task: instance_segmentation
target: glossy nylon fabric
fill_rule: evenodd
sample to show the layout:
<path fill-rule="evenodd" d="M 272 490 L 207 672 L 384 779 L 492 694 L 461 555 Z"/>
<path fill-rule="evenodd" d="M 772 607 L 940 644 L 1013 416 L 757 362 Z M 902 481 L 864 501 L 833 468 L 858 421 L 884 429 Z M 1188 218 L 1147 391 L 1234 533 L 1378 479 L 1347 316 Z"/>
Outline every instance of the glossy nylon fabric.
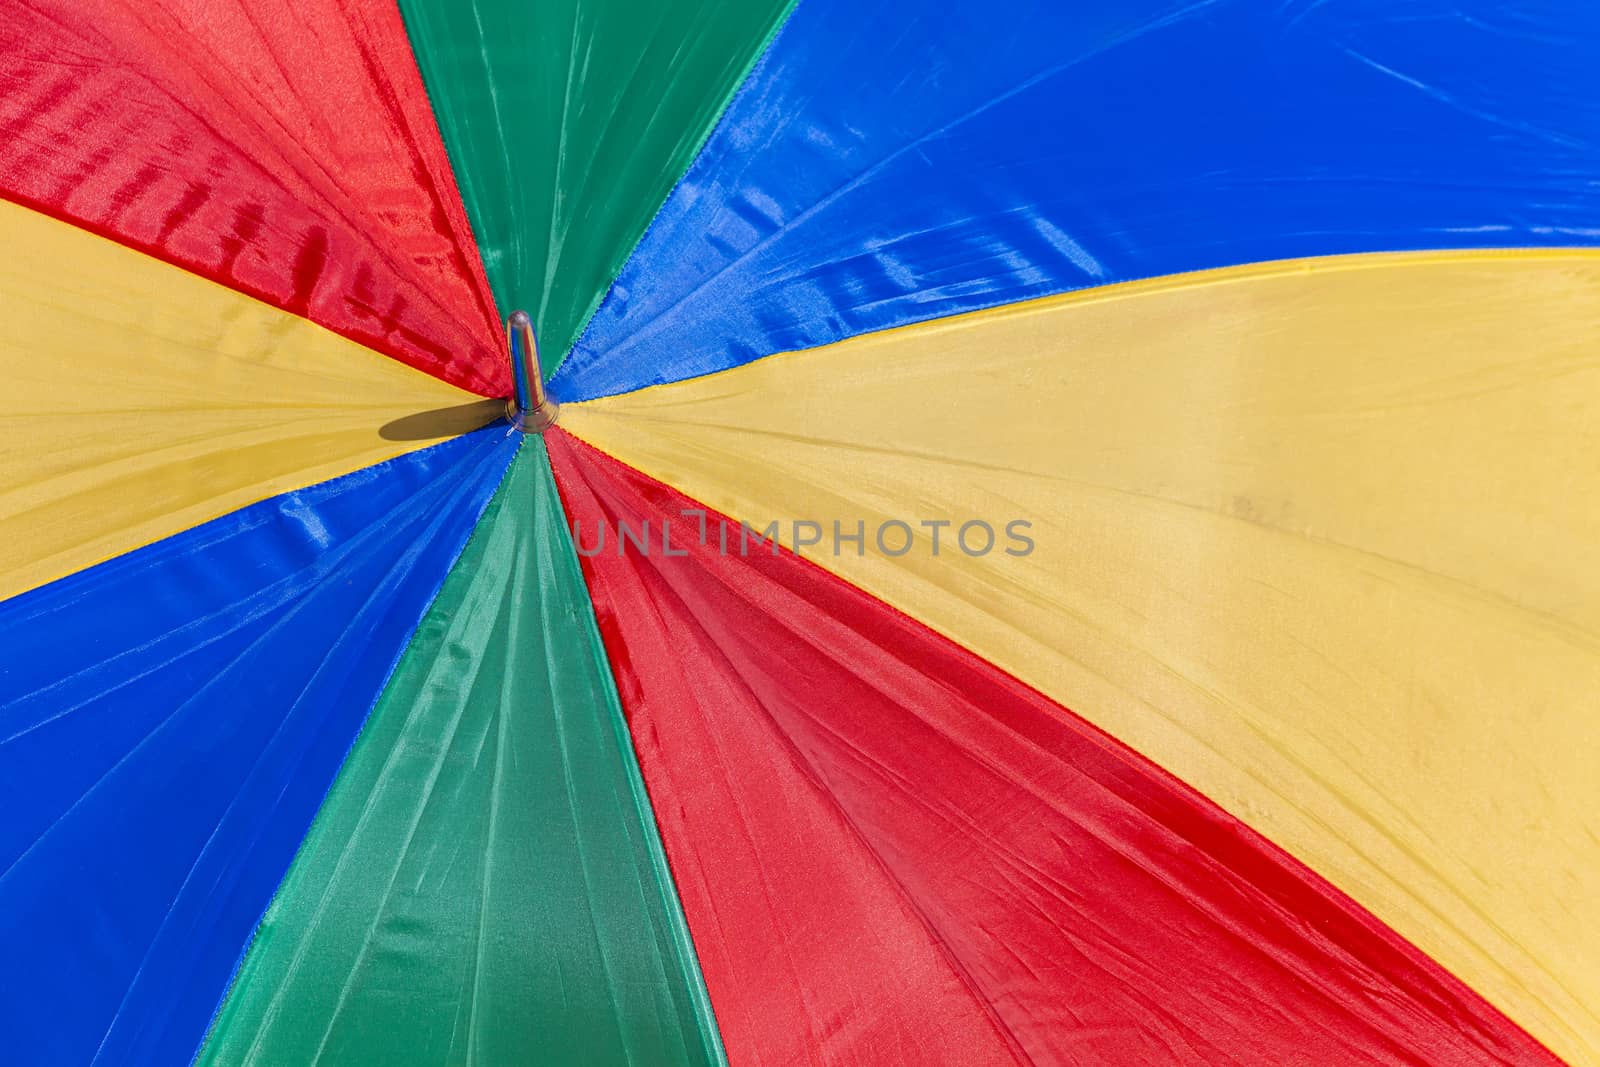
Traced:
<path fill-rule="evenodd" d="M 1600 849 L 1592 831 L 1600 741 L 1590 698 L 1600 690 L 1600 517 L 1592 503 L 1600 468 L 1592 431 L 1600 417 L 1600 251 L 1551 251 L 1330 258 L 1241 268 L 1088 291 L 877 334 L 631 395 L 563 407 L 562 426 L 625 462 L 753 526 L 815 520 L 827 535 L 808 557 L 1034 686 L 1177 776 L 1317 871 L 1576 1064 L 1600 1060 Z M 882 523 L 951 520 L 936 558 L 927 526 L 903 556 L 897 529 L 875 543 Z M 993 524 L 997 547 L 969 556 L 955 539 L 969 519 Z M 868 529 L 866 551 L 832 551 L 832 521 Z M 1031 522 L 1032 554 L 1009 557 L 1005 522 Z"/>
<path fill-rule="evenodd" d="M 723 1062 L 717 1035 L 632 753 L 540 438 L 530 437 L 400 663 L 261 927 L 201 1058 L 203 1064 L 479 1063 L 696 1064 Z"/>
<path fill-rule="evenodd" d="M 292 312 L 473 392 L 503 397 L 511 388 L 501 328 L 399 14 L 392 3 L 305 0 L 0 0 L 0 196 L 48 212 Z M 94 294 L 72 295 L 83 307 L 95 303 Z"/>
<path fill-rule="evenodd" d="M 550 370 L 570 346 L 793 0 L 497 0 L 398 0 L 501 308 L 528 310 Z"/>
<path fill-rule="evenodd" d="M 0 259 L 0 375 L 5 382 L 0 428 L 0 598 L 14 595 L 279 493 L 323 481 L 483 425 L 499 415 L 499 408 L 285 312 L 45 215 L 0 200 L 0 243 L 14 253 Z"/>
<path fill-rule="evenodd" d="M 808 0 L 798 7 L 645 237 L 592 324 L 551 385 L 560 400 L 591 398 L 712 372 L 774 353 L 828 344 L 858 334 L 1088 286 L 1293 256 L 1414 249 L 1595 244 L 1600 195 L 1590 178 L 1600 167 L 1600 7 L 1550 0 L 1508 6 L 1495 0 L 1213 0 L 1141 0 L 1093 5 L 1027 0 L 944 6 L 934 15 L 918 0 Z"/>
<path fill-rule="evenodd" d="M 27 1065 L 182 1064 L 192 1059 L 241 955 L 369 711 L 512 457 L 517 440 L 504 427 L 483 431 L 243 509 L 0 605 L 0 891 L 0 1022 L 8 1061 Z"/>
<path fill-rule="evenodd" d="M 1036 692 L 818 567 L 740 536 L 739 525 L 697 509 L 695 502 L 558 433 L 550 444 L 627 711 L 733 1060 L 751 1063 L 1273 1064 L 1426 1063 L 1433 1065 L 1559 1062 L 1480 998 L 1317 877 L 1194 792 Z M 647 532 L 648 552 L 616 542 L 619 528 Z"/>

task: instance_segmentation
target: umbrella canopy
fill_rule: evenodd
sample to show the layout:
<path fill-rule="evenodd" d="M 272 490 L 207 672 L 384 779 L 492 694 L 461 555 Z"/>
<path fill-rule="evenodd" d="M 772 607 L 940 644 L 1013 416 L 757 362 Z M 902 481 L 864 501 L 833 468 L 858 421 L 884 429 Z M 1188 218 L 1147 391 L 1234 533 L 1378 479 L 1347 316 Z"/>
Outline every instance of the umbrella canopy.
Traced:
<path fill-rule="evenodd" d="M 1600 1061 L 1600 505 L 1600 11 L 1569 0 L 1139 0 L 928 5 L 907 0 L 0 0 L 0 623 L 0 1029 L 17 1064 L 1576 1064 Z"/>

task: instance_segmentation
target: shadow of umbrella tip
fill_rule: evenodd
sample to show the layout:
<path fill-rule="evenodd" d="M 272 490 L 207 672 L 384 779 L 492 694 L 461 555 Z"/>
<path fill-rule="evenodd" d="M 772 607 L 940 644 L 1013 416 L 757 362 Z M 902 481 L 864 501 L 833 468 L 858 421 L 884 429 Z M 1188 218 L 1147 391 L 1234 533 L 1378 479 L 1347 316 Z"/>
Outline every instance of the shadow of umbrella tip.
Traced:
<path fill-rule="evenodd" d="M 505 417 L 505 399 L 486 398 L 474 402 L 418 412 L 394 419 L 379 428 L 380 438 L 390 441 L 415 441 L 448 438 L 479 429 Z"/>

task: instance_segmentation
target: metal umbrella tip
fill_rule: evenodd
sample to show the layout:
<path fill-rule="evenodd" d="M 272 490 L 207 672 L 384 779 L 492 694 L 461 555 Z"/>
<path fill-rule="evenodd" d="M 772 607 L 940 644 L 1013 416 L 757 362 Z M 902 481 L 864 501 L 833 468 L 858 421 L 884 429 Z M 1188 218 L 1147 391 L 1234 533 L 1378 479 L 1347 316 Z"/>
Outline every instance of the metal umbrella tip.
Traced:
<path fill-rule="evenodd" d="M 558 406 L 545 395 L 536 341 L 530 317 L 525 311 L 517 310 L 512 313 L 507 322 L 507 337 L 515 389 L 515 395 L 507 401 L 507 419 L 516 427 L 524 432 L 541 433 L 556 422 Z"/>

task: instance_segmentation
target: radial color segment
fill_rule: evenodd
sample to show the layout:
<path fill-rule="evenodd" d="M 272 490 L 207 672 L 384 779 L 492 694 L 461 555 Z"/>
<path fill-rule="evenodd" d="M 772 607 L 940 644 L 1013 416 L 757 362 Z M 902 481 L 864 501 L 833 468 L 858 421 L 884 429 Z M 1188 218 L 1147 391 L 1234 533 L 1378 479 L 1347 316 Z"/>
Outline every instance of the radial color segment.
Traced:
<path fill-rule="evenodd" d="M 687 382 L 563 409 L 563 425 L 609 453 L 741 520 L 784 520 L 1029 520 L 1033 554 L 968 556 L 950 543 L 933 559 L 926 529 L 910 554 L 812 552 L 817 561 L 1054 697 L 1200 790 L 1315 869 L 1575 1063 L 1600 1057 L 1600 847 L 1592 831 L 1600 737 L 1589 698 L 1600 689 L 1600 515 L 1588 490 L 1599 481 L 1600 253 L 1552 251 L 1374 256 L 1269 264 L 1111 287 L 888 332 Z"/>
<path fill-rule="evenodd" d="M 0 604 L 0 812 L 0 1027 L 9 1061 L 25 1065 L 189 1063 L 257 923 L 402 650 L 457 556 L 515 451 L 515 440 L 502 426 L 467 436 L 238 511 Z"/>
<path fill-rule="evenodd" d="M 483 425 L 498 414 L 494 406 L 306 321 L 88 232 L 13 204 L 0 202 L 0 245 L 29 251 L 0 259 L 0 369 L 7 401 L 0 425 L 0 599 L 281 492 L 318 482 Z"/>
<path fill-rule="evenodd" d="M 1160 770 L 1018 681 L 812 564 L 742 539 L 739 528 L 672 490 L 558 433 L 550 446 L 644 766 L 732 1058 L 741 1063 L 1154 1065 L 1420 1063 L 1447 1065 L 1557 1062 L 1521 1030 L 1322 880 Z M 648 531 L 649 551 L 617 543 L 619 530 Z"/>
<path fill-rule="evenodd" d="M 345 336 L 486 396 L 510 392 L 498 319 L 400 17 L 392 2 L 329 0 L 76 0 L 48 3 L 0 1 L 0 197 L 28 204 L 315 321 Z"/>
<path fill-rule="evenodd" d="M 658 216 L 552 388 L 563 401 L 614 394 L 872 331 L 1087 286 L 1293 256 L 1456 247 L 1595 244 L 1600 205 L 1600 5 L 1540 0 L 1509 6 L 1499 0 L 1129 0 L 1092 4 L 1023 0 L 943 5 L 931 16 L 924 0 L 806 0 L 796 10 Z"/>
<path fill-rule="evenodd" d="M 569 347 L 793 0 L 540 0 L 399 0 L 489 275 L 503 310 L 526 309 L 532 316 L 551 371 Z"/>
<path fill-rule="evenodd" d="M 660 848 L 540 439 L 531 436 L 406 652 L 263 923 L 200 1062 L 220 1065 L 465 1063 L 712 1064 L 723 1062 L 718 1037 Z"/>

